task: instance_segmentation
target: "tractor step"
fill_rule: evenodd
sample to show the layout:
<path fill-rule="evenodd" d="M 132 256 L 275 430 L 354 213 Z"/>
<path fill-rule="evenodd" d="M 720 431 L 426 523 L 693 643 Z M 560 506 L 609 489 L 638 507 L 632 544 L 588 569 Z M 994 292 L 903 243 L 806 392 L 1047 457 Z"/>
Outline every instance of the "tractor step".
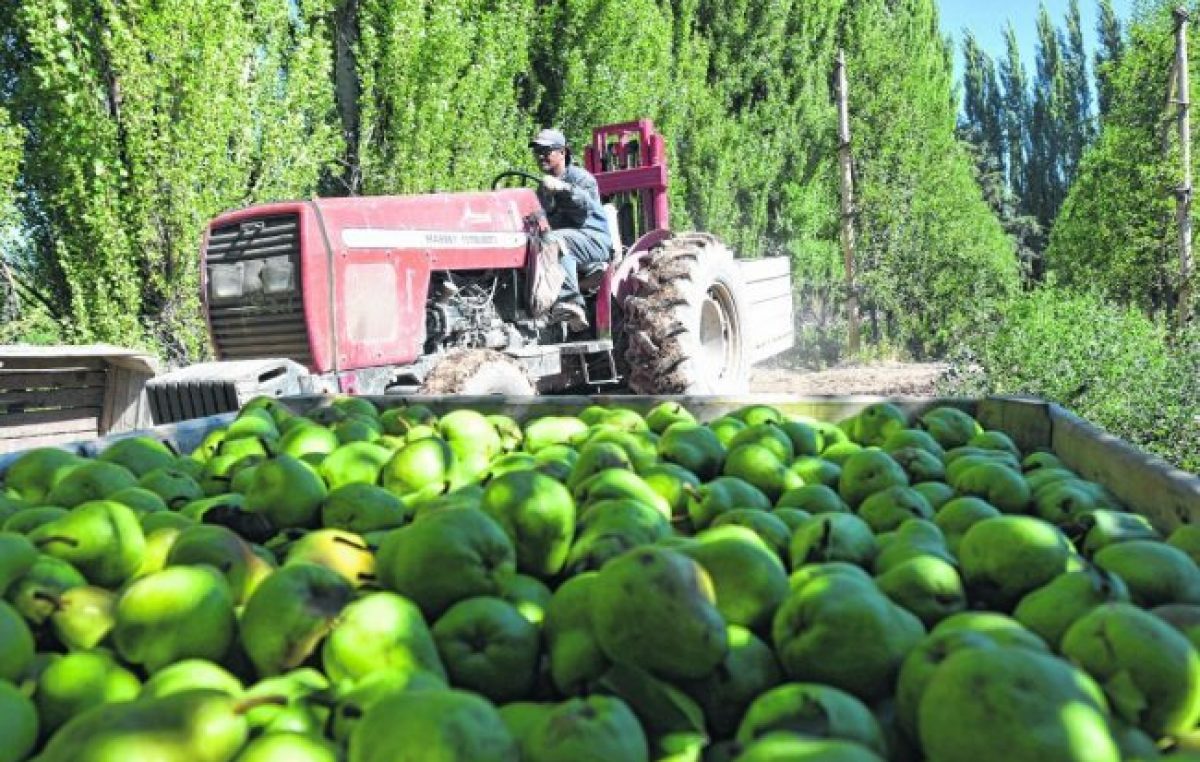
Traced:
<path fill-rule="evenodd" d="M 585 383 L 589 385 L 599 385 L 618 384 L 620 380 L 613 352 L 613 341 L 605 339 L 563 343 L 557 346 L 563 355 L 578 356 Z"/>

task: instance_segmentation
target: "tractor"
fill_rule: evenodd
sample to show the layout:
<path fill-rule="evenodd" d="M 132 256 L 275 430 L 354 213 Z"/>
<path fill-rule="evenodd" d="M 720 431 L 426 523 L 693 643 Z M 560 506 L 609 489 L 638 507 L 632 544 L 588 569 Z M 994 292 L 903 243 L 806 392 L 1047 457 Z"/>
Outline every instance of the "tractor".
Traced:
<path fill-rule="evenodd" d="M 582 158 L 598 182 L 615 248 L 610 262 L 579 274 L 592 325 L 581 335 L 532 311 L 530 293 L 544 244 L 536 222 L 541 208 L 534 187 L 541 177 L 514 169 L 499 173 L 489 191 L 396 196 L 329 198 L 261 204 L 221 214 L 205 228 L 201 253 L 202 298 L 216 361 L 189 366 L 153 378 L 147 387 L 155 422 L 164 423 L 234 410 L 252 396 L 317 393 L 380 394 L 529 394 L 564 392 L 630 392 L 640 394 L 734 394 L 747 391 L 750 365 L 793 345 L 791 272 L 786 256 L 740 261 L 712 234 L 670 231 L 667 198 L 668 176 L 664 139 L 648 119 L 596 128 Z"/>

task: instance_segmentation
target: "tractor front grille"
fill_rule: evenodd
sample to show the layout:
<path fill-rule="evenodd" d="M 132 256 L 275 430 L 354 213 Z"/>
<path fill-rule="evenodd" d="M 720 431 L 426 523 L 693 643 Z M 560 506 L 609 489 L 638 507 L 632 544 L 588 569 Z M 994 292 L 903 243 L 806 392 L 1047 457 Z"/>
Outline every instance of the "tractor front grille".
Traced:
<path fill-rule="evenodd" d="M 205 257 L 210 322 L 217 357 L 224 360 L 285 357 L 307 366 L 312 367 L 300 280 L 300 242 L 298 213 L 247 220 L 217 228 L 211 232 Z"/>

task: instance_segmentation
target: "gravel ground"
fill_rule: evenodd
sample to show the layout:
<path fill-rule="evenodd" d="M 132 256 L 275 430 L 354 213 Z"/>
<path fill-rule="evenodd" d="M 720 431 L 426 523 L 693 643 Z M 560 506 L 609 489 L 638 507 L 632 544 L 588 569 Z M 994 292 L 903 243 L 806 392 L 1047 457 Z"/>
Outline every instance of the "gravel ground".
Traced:
<path fill-rule="evenodd" d="M 753 368 L 751 379 L 751 390 L 755 392 L 811 395 L 936 396 L 935 384 L 949 370 L 947 365 L 940 363 L 916 363 L 882 362 L 877 364 L 844 366 L 818 371 L 772 367 Z"/>

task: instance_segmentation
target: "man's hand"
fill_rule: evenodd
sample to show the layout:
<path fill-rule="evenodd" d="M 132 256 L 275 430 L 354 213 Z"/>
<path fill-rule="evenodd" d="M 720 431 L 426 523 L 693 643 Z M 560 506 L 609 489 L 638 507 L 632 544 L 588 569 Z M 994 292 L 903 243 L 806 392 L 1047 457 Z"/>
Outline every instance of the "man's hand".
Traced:
<path fill-rule="evenodd" d="M 544 175 L 541 184 L 543 188 L 550 192 L 557 192 L 569 190 L 571 186 L 564 181 L 552 175 Z"/>

